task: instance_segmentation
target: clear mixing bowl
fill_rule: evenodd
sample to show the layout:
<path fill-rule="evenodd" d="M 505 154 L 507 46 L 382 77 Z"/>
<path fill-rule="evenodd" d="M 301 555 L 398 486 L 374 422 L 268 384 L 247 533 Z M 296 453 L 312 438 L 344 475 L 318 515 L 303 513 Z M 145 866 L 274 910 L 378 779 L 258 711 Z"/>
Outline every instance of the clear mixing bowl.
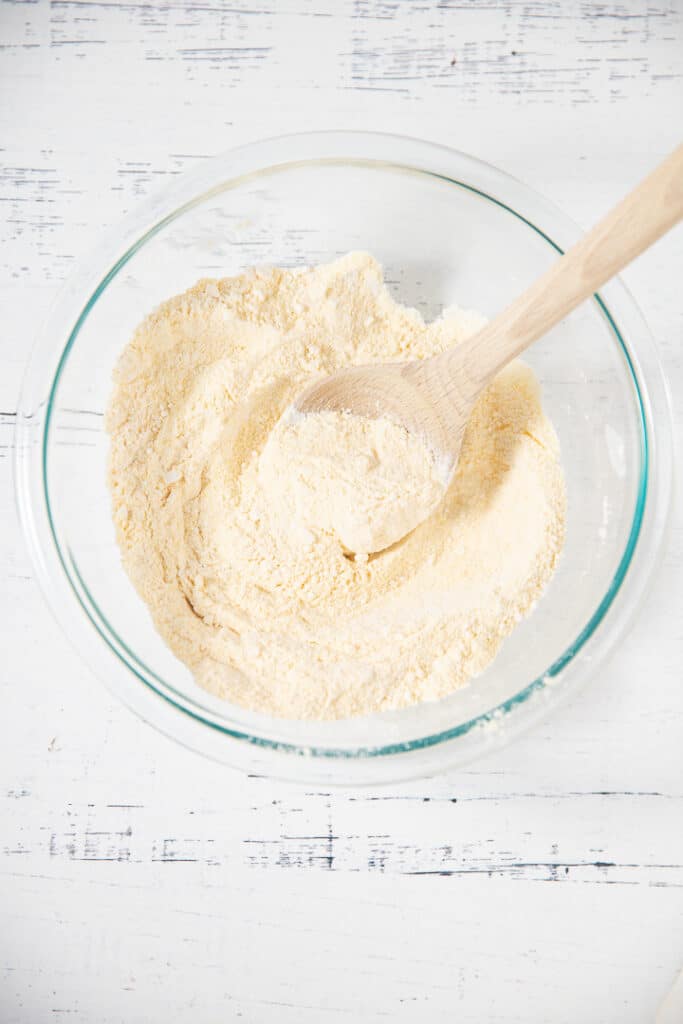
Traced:
<path fill-rule="evenodd" d="M 580 235 L 578 229 L 551 204 L 506 174 L 467 156 L 433 144 L 387 135 L 342 132 L 283 137 L 240 148 L 209 161 L 136 211 L 69 280 L 39 339 L 25 377 L 17 425 L 16 474 L 20 515 L 36 569 L 55 616 L 99 676 L 146 720 L 190 747 L 253 771 L 326 782 L 374 782 L 429 773 L 500 743 L 536 719 L 571 687 L 595 672 L 598 660 L 614 646 L 642 594 L 660 542 L 667 513 L 671 473 L 671 433 L 666 388 L 654 343 L 633 301 L 619 281 L 612 282 L 525 355 L 541 380 L 544 404 L 559 434 L 568 488 L 567 540 L 558 571 L 533 614 L 507 639 L 494 663 L 479 677 L 445 700 L 366 718 L 335 722 L 299 722 L 269 719 L 206 694 L 164 644 L 122 568 L 115 539 L 106 480 L 108 440 L 102 426 L 115 360 L 137 324 L 156 304 L 207 276 L 233 275 L 254 264 L 297 266 L 328 261 L 352 249 L 368 250 L 381 261 L 394 296 L 431 318 L 453 303 L 494 316 Z"/>

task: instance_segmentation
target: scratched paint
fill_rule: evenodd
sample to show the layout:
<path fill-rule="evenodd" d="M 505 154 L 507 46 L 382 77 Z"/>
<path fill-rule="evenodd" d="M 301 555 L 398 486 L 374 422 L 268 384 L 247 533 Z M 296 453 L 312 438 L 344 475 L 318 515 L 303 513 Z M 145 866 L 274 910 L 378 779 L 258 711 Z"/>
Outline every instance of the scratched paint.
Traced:
<path fill-rule="evenodd" d="M 664 858 L 652 852 L 651 833 L 661 828 L 661 820 L 680 821 L 683 797 L 654 791 L 619 791 L 477 794 L 465 787 L 462 796 L 422 795 L 418 793 L 362 794 L 340 797 L 315 791 L 272 800 L 268 780 L 252 780 L 247 802 L 232 802 L 230 829 L 216 823 L 206 832 L 212 805 L 199 799 L 192 807 L 176 807 L 173 833 L 166 836 L 161 821 L 150 822 L 147 804 L 66 802 L 43 814 L 40 834 L 22 824 L 36 798 L 29 788 L 7 790 L 3 803 L 3 816 L 15 834 L 14 842 L 1 850 L 6 863 L 29 857 L 33 867 L 55 863 L 102 862 L 147 865 L 155 863 L 196 864 L 222 871 L 232 865 L 253 870 L 288 870 L 311 869 L 343 873 L 374 872 L 411 876 L 416 875 L 505 877 L 515 881 L 683 887 L 683 860 L 678 840 Z M 487 823 L 506 818 L 512 806 L 520 817 L 535 822 L 535 831 L 486 835 Z M 579 838 L 572 834 L 571 817 L 578 812 L 583 816 L 585 834 Z M 610 823 L 607 829 L 599 818 L 606 813 Z"/>

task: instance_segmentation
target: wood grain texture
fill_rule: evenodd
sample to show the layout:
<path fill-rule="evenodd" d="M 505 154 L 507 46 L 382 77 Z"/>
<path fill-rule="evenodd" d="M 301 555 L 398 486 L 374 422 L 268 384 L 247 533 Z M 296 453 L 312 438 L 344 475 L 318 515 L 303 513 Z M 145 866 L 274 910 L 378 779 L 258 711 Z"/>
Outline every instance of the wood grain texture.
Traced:
<path fill-rule="evenodd" d="M 432 138 L 492 161 L 540 189 L 588 226 L 681 140 L 683 11 L 677 0 L 565 3 L 535 0 L 342 0 L 111 2 L 1 2 L 0 6 L 0 611 L 0 1019 L 4 1022 L 278 1021 L 503 1021 L 635 1024 L 652 1018 L 683 961 L 683 691 L 680 687 L 682 532 L 678 510 L 656 584 L 623 648 L 593 683 L 534 733 L 463 771 L 377 791 L 313 791 L 240 775 L 203 761 L 159 736 L 111 699 L 60 635 L 38 593 L 15 519 L 9 458 L 20 375 L 34 331 L 72 263 L 137 201 L 204 156 L 261 136 L 300 129 L 343 127 L 382 129 Z M 682 239 L 678 230 L 624 274 L 657 337 L 674 395 L 683 387 Z M 673 404 L 677 434 L 683 424 L 680 402 Z"/>

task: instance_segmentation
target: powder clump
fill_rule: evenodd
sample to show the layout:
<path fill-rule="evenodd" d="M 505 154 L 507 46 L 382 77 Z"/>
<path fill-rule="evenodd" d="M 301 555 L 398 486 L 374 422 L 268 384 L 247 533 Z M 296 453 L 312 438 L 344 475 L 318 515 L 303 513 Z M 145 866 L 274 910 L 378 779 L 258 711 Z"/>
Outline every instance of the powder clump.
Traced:
<path fill-rule="evenodd" d="M 289 408 L 277 424 L 267 441 L 259 463 L 260 484 L 280 512 L 281 528 L 309 545 L 321 531 L 334 535 L 347 553 L 364 562 L 371 553 L 382 551 L 401 539 L 432 512 L 443 498 L 449 475 L 445 458 L 439 460 L 421 439 L 385 417 L 371 419 L 345 412 L 327 411 L 303 414 Z"/>

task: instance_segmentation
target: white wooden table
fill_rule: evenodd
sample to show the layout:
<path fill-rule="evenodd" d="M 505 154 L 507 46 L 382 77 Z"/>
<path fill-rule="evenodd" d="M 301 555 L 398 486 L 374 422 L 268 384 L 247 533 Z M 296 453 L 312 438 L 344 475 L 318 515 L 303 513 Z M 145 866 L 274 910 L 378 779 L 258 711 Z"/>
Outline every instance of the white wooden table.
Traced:
<path fill-rule="evenodd" d="M 678 512 L 655 587 L 624 648 L 581 695 L 528 737 L 463 771 L 386 790 L 330 793 L 241 776 L 175 746 L 121 708 L 81 663 L 47 613 L 21 540 L 13 504 L 10 451 L 20 374 L 36 327 L 70 265 L 138 199 L 209 154 L 269 134 L 330 126 L 381 129 L 431 138 L 488 159 L 546 193 L 586 226 L 681 139 L 683 7 L 679 0 L 472 0 L 133 0 L 121 4 L 107 0 L 0 1 L 0 947 L 0 1020 L 3 1024 L 151 1022 L 498 1021 L 634 1024 L 652 1020 L 683 962 L 683 713 L 681 603 L 683 532 Z M 683 232 L 678 231 L 624 274 L 659 342 L 676 403 L 683 387 Z M 673 411 L 680 437 L 681 403 Z M 683 1020 L 674 1009 L 660 1021 Z"/>

